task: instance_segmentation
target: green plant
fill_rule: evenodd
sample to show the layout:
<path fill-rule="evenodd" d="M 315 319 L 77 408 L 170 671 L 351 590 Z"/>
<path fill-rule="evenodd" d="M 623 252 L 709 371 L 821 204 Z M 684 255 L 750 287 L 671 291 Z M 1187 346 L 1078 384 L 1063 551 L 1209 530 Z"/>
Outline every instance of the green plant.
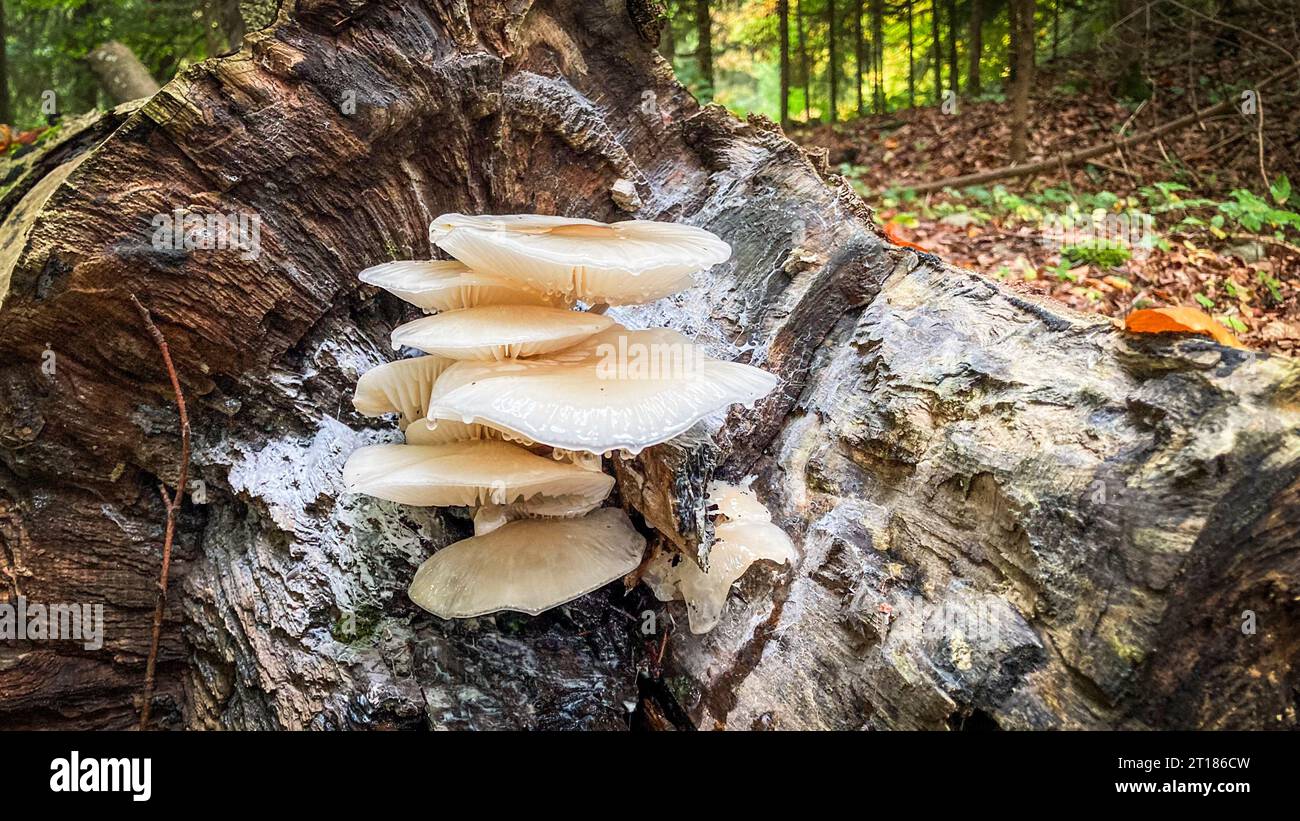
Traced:
<path fill-rule="evenodd" d="M 1261 284 L 1265 286 L 1272 302 L 1276 305 L 1281 305 L 1283 301 L 1283 297 L 1280 281 L 1270 275 L 1264 271 L 1257 271 L 1257 277 Z"/>
<path fill-rule="evenodd" d="M 1289 198 L 1291 193 L 1291 185 L 1288 176 L 1282 173 L 1274 182 L 1270 187 L 1270 193 L 1275 203 L 1280 206 L 1285 205 Z"/>
<path fill-rule="evenodd" d="M 1219 203 L 1216 210 L 1248 232 L 1259 233 L 1266 230 L 1279 231 L 1291 230 L 1300 232 L 1300 214 L 1274 206 L 1268 201 L 1245 189 L 1235 189 L 1230 194 L 1231 200 Z M 1280 196 L 1282 203 L 1290 196 L 1289 181 L 1285 186 L 1279 187 L 1274 196 L 1276 201 Z"/>
<path fill-rule="evenodd" d="M 1103 268 L 1112 268 L 1120 266 L 1130 259 L 1130 252 L 1128 248 L 1110 242 L 1093 240 L 1064 247 L 1061 252 L 1062 259 L 1070 261 L 1070 267 L 1075 267 L 1086 264 L 1094 265 Z"/>

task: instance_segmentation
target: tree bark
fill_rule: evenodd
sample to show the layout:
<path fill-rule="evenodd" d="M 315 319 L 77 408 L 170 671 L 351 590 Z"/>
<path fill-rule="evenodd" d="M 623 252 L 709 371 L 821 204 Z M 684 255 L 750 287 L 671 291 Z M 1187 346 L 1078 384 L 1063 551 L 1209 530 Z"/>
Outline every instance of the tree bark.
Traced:
<path fill-rule="evenodd" d="M 92 50 L 87 58 L 92 73 L 107 96 L 116 104 L 152 96 L 160 89 L 149 71 L 129 47 L 117 41 L 109 41 Z"/>
<path fill-rule="evenodd" d="M 606 728 L 674 723 L 705 728 L 1295 727 L 1296 649 L 1300 642 L 1300 366 L 1292 359 L 1222 348 L 1203 338 L 1123 335 L 1106 320 L 1024 298 L 984 278 L 886 244 L 862 200 L 760 117 L 743 122 L 686 94 L 653 50 L 660 34 L 642 4 L 302 0 L 272 28 L 248 35 L 240 54 L 189 68 L 142 107 L 66 129 L 0 198 L 0 283 L 13 274 L 0 307 L 0 590 L 7 599 L 103 604 L 103 645 L 0 641 L 0 726 L 130 727 L 135 721 L 154 604 L 164 514 L 156 483 L 175 484 L 179 440 L 170 384 L 129 297 L 137 294 L 165 334 L 189 401 L 193 434 L 191 493 L 179 523 L 153 712 L 162 726 L 205 728 L 465 727 Z M 391 357 L 387 333 L 412 310 L 355 280 L 357 270 L 388 259 L 428 257 L 427 223 L 444 210 L 683 220 L 718 232 L 736 251 L 685 297 L 611 312 L 622 322 L 683 329 L 720 357 L 749 360 L 783 377 L 776 394 L 636 456 L 612 456 L 618 499 L 658 545 L 707 556 L 706 482 L 748 478 L 799 548 L 795 563 L 750 569 L 713 634 L 689 636 L 683 608 L 616 585 L 533 619 L 509 614 L 449 623 L 420 612 L 404 596 L 412 571 L 430 552 L 467 533 L 465 516 L 344 495 L 339 470 L 350 449 L 394 434 L 349 409 L 357 374 Z M 177 208 L 259 218 L 258 251 L 171 247 L 154 223 Z M 637 188 L 639 208 L 611 195 L 622 180 Z M 1258 634 L 1242 633 L 1245 610 L 1256 615 Z"/>
<path fill-rule="evenodd" d="M 1011 128 L 1009 157 L 1012 164 L 1022 164 L 1027 156 L 1027 140 L 1031 101 L 1030 94 L 1034 77 L 1034 22 L 1035 0 L 1010 0 L 1011 28 L 1010 47 L 1014 68 L 1010 97 L 1011 109 Z"/>

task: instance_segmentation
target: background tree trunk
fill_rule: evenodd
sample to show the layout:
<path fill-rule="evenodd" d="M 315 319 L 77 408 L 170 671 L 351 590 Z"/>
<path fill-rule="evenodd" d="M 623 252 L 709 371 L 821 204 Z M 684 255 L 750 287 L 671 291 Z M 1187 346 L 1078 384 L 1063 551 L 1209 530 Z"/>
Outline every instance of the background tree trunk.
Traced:
<path fill-rule="evenodd" d="M 959 26 L 957 20 L 957 9 L 955 0 L 946 0 L 946 13 L 948 25 L 948 59 L 949 89 L 955 94 L 959 93 L 961 86 L 960 81 L 958 51 Z"/>
<path fill-rule="evenodd" d="M 710 4 L 709 0 L 696 0 L 695 7 L 695 14 L 697 38 L 697 64 L 709 98 L 713 95 L 715 79 L 714 75 L 712 41 L 712 20 Z"/>
<path fill-rule="evenodd" d="M 876 113 L 883 113 L 887 107 L 884 88 L 885 79 L 884 62 L 885 39 L 884 34 L 884 7 L 883 0 L 872 0 L 871 4 L 874 84 L 873 97 L 873 108 Z"/>
<path fill-rule="evenodd" d="M 1143 5 L 1137 0 L 1116 0 L 1116 13 L 1112 36 L 1112 50 L 1118 55 L 1119 69 L 1115 74 L 1119 79 L 1116 85 L 1116 94 L 1127 99 L 1143 99 L 1149 96 L 1150 89 L 1143 74 L 1142 58 L 1145 39 Z"/>
<path fill-rule="evenodd" d="M 943 58 L 939 0 L 932 0 L 931 7 L 931 15 L 932 51 L 935 100 L 936 105 L 941 104 L 943 97 L 942 70 Z"/>
<path fill-rule="evenodd" d="M 867 205 L 760 117 L 741 122 L 716 106 L 702 108 L 662 68 L 653 16 L 637 4 L 300 0 L 293 15 L 247 38 L 240 54 L 190 68 L 142 107 L 66 126 L 0 194 L 0 322 L 0 595 L 105 606 L 104 645 L 0 642 L 0 726 L 131 727 L 135 718 L 155 597 L 163 512 L 156 485 L 177 478 L 177 421 L 165 373 L 129 301 L 137 294 L 166 334 L 190 403 L 195 457 L 173 566 L 155 715 L 167 727 L 863 727 L 1294 727 L 1300 618 L 1300 366 L 1293 359 L 1222 348 L 1202 338 L 1127 336 L 1103 319 L 1024 298 L 984 278 L 886 244 Z M 718 232 L 736 251 L 686 296 L 612 312 L 621 322 L 680 328 L 721 357 L 747 359 L 783 377 L 776 394 L 634 457 L 613 456 L 618 498 L 657 544 L 706 554 L 705 482 L 754 476 L 754 486 L 800 551 L 796 563 L 751 569 L 713 634 L 688 635 L 683 608 L 615 585 L 534 619 L 510 614 L 446 623 L 417 610 L 404 595 L 413 569 L 433 550 L 468 532 L 466 517 L 342 494 L 340 466 L 356 445 L 392 438 L 392 428 L 353 414 L 349 399 L 358 374 L 391 357 L 387 333 L 413 310 L 356 280 L 356 271 L 387 259 L 428 257 L 427 222 L 445 210 L 681 220 Z M 154 222 L 178 208 L 259 218 L 258 253 L 168 246 Z M 622 179 L 637 188 L 639 208 L 611 195 Z M 1257 614 L 1258 634 L 1242 633 L 1244 611 Z"/>
<path fill-rule="evenodd" d="M 1034 22 L 1035 0 L 1010 0 L 1011 29 L 1010 48 L 1012 52 L 1013 69 L 1012 82 L 1010 93 L 1011 113 L 1010 161 L 1014 164 L 1024 163 L 1027 156 L 1027 137 L 1031 103 L 1030 96 L 1034 75 Z"/>
<path fill-rule="evenodd" d="M 665 4 L 665 13 L 666 17 L 662 25 L 659 46 L 659 52 L 672 66 L 676 57 L 677 48 L 673 25 L 672 6 Z"/>
<path fill-rule="evenodd" d="M 7 53 L 7 33 L 5 11 L 2 3 L 0 3 L 0 124 L 14 125 L 9 87 Z"/>
<path fill-rule="evenodd" d="M 146 67 L 128 46 L 116 41 L 110 41 L 95 48 L 87 57 L 90 69 L 105 94 L 116 104 L 152 96 L 159 90 L 159 86 Z"/>
<path fill-rule="evenodd" d="M 908 96 L 910 108 L 915 108 L 916 104 L 915 83 L 915 42 L 913 0 L 906 0 L 908 35 L 907 46 L 909 71 L 908 76 Z"/>
<path fill-rule="evenodd" d="M 967 94 L 971 97 L 978 97 L 981 93 L 981 61 L 983 46 L 982 36 L 983 20 L 983 0 L 970 0 L 968 36 L 968 59 Z"/>
<path fill-rule="evenodd" d="M 790 127 L 789 109 L 790 79 L 789 26 L 789 0 L 778 0 L 777 8 L 778 12 L 779 60 L 780 88 L 780 121 L 783 127 Z M 665 24 L 665 29 L 670 29 L 671 25 Z"/>
<path fill-rule="evenodd" d="M 1052 5 L 1052 29 L 1051 60 L 1057 60 L 1060 43 L 1060 22 L 1061 0 L 1053 0 Z M 978 0 L 973 1 L 978 3 Z"/>
<path fill-rule="evenodd" d="M 852 6 L 854 17 L 853 29 L 855 41 L 855 54 L 854 58 L 855 68 L 856 106 L 857 117 L 862 117 L 866 112 L 863 84 L 864 84 L 864 72 L 866 60 L 863 52 L 869 52 L 873 55 L 871 59 L 872 65 L 872 74 L 874 74 L 874 47 L 866 47 L 862 23 L 863 9 L 863 2 L 858 0 Z"/>
<path fill-rule="evenodd" d="M 826 13 L 828 29 L 827 39 L 828 47 L 828 62 L 827 66 L 828 86 L 828 122 L 834 123 L 838 120 L 837 109 L 839 87 L 838 83 L 840 70 L 838 44 L 838 26 L 836 6 L 834 0 L 826 0 Z"/>

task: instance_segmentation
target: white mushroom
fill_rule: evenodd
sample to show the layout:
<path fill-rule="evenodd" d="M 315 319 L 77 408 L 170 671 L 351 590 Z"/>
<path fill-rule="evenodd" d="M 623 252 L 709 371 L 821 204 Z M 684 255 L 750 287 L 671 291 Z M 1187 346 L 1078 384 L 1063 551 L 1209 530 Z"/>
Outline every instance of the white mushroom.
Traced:
<path fill-rule="evenodd" d="M 361 281 L 385 289 L 403 300 L 430 312 L 452 311 L 484 305 L 507 304 L 564 307 L 564 297 L 543 294 L 507 277 L 473 271 L 458 261 L 431 260 L 427 261 L 394 261 L 365 269 L 358 276 Z"/>
<path fill-rule="evenodd" d="M 467 618 L 507 609 L 535 615 L 595 590 L 629 573 L 638 566 L 646 543 L 620 508 L 604 508 L 577 519 L 517 521 L 505 524 L 487 534 L 466 539 L 437 552 L 421 565 L 409 589 L 410 598 L 419 606 L 442 618 Z"/>
<path fill-rule="evenodd" d="M 410 445 L 438 445 L 477 439 L 490 439 L 512 441 L 525 446 L 530 446 L 536 444 L 523 437 L 482 424 L 466 424 L 458 419 L 436 419 L 420 418 L 411 423 L 405 430 L 405 442 Z"/>
<path fill-rule="evenodd" d="M 590 303 L 631 304 L 648 302 L 691 287 L 691 274 L 729 259 L 731 247 L 710 232 L 689 225 L 638 220 L 607 224 L 585 219 L 538 215 L 478 216 L 445 213 L 430 225 L 430 240 L 472 268 L 504 275 L 542 292 L 563 295 Z"/>
<path fill-rule="evenodd" d="M 747 488 L 714 483 L 710 487 L 710 503 L 728 516 L 737 516 L 715 526 L 715 538 L 709 550 L 709 570 L 705 573 L 694 560 L 662 550 L 650 560 L 642 578 L 661 602 L 679 599 L 686 601 L 691 633 L 701 634 L 712 630 L 718 622 L 732 586 L 755 561 L 765 560 L 783 564 L 795 558 L 794 544 L 781 529 L 770 521 L 770 514 Z"/>
<path fill-rule="evenodd" d="M 613 488 L 614 478 L 603 472 L 600 454 L 619 448 L 635 452 L 678 435 L 703 417 L 738 403 L 751 404 L 774 389 L 779 380 L 756 367 L 707 358 L 688 338 L 668 329 L 629 331 L 602 315 L 565 309 L 574 302 L 625 304 L 649 301 L 690 287 L 691 274 L 729 259 L 731 247 L 707 231 L 689 226 L 640 221 L 605 224 L 589 220 L 538 216 L 470 217 L 448 213 L 430 225 L 430 238 L 459 261 L 393 262 L 366 269 L 359 277 L 435 314 L 398 327 L 392 334 L 393 347 L 409 346 L 431 354 L 378 367 L 358 380 L 357 410 L 370 414 L 397 412 L 408 444 L 368 446 L 352 454 L 343 470 L 347 489 L 404 504 L 474 507 L 475 536 L 438 551 L 421 566 L 409 590 L 413 602 L 444 618 L 465 618 L 506 609 L 534 615 L 599 587 L 637 568 L 646 544 L 620 509 L 597 509 Z M 718 525 L 708 574 L 688 559 L 676 565 L 660 556 L 651 563 L 645 577 L 661 598 L 686 598 L 693 632 L 704 632 L 716 623 L 731 585 L 756 559 L 784 561 L 794 554 L 791 543 L 747 490 L 711 487 L 713 504 L 729 521 Z"/>
<path fill-rule="evenodd" d="M 609 327 L 614 322 L 604 315 L 531 305 L 490 305 L 448 312 L 418 319 L 400 326 L 392 332 L 393 347 L 409 346 L 433 354 L 459 360 L 494 360 L 538 355 L 572 346 Z"/>
<path fill-rule="evenodd" d="M 622 347 L 611 345 L 609 333 L 601 336 L 608 351 L 582 344 L 583 355 L 572 361 L 509 362 L 500 364 L 460 363 L 446 370 L 435 385 L 428 415 L 491 426 L 552 447 L 598 454 L 621 448 L 634 453 L 679 435 L 703 417 L 735 403 L 752 404 L 777 386 L 777 378 L 753 366 L 704 358 L 681 335 L 658 328 L 652 331 L 619 331 Z M 626 355 L 628 350 L 648 350 L 649 363 Z"/>
<path fill-rule="evenodd" d="M 596 503 L 604 499 L 615 484 L 612 476 L 535 454 L 520 446 L 507 442 L 479 439 L 432 446 L 388 444 L 363 447 L 352 453 L 344 467 L 344 481 L 348 490 L 404 504 L 419 506 L 473 506 L 535 500 L 539 497 L 579 497 Z"/>
<path fill-rule="evenodd" d="M 362 375 L 358 380 L 353 402 L 357 411 L 367 416 L 378 416 L 390 413 L 400 414 L 399 425 L 404 430 L 414 420 L 424 417 L 436 378 L 455 361 L 437 356 L 421 356 L 387 363 L 373 368 Z"/>
<path fill-rule="evenodd" d="M 562 518 L 572 518 L 584 515 L 600 506 L 601 501 L 592 502 L 589 498 L 577 496 L 563 496 L 554 498 L 542 497 L 534 501 L 518 502 L 507 505 L 484 505 L 474 511 L 473 519 L 475 535 L 484 535 L 511 521 L 541 517 Z"/>

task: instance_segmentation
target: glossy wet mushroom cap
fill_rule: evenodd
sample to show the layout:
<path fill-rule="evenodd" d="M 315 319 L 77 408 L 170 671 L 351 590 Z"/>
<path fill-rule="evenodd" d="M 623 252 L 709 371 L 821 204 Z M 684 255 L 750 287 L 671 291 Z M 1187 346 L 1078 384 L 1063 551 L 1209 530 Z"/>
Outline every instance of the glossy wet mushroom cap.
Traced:
<path fill-rule="evenodd" d="M 518 445 L 502 441 L 480 439 L 429 446 L 393 444 L 366 446 L 352 453 L 343 469 L 346 490 L 404 504 L 419 506 L 477 506 L 487 504 L 505 504 L 542 498 L 577 497 L 594 502 L 602 501 L 613 487 L 614 477 L 569 463 L 538 455 Z"/>
<path fill-rule="evenodd" d="M 639 565 L 646 542 L 619 508 L 604 508 L 575 519 L 531 519 L 506 523 L 486 534 L 465 539 L 439 551 L 421 565 L 409 589 L 410 598 L 421 607 L 442 618 L 469 618 L 507 609 L 534 615 L 598 589 L 634 570 Z"/>
<path fill-rule="evenodd" d="M 458 261 L 431 260 L 427 261 L 398 261 L 381 264 L 364 270 L 358 276 L 361 281 L 384 289 L 405 301 L 430 312 L 443 312 L 487 305 L 507 304 L 565 307 L 565 299 L 558 295 L 546 295 L 514 280 L 497 275 L 473 271 Z"/>
<path fill-rule="evenodd" d="M 531 215 L 475 216 L 444 214 L 430 225 L 430 240 L 472 268 L 493 271 L 544 293 L 558 294 L 590 303 L 631 304 L 648 302 L 691 287 L 693 274 L 729 259 L 731 246 L 706 230 L 682 224 L 637 220 L 606 224 L 590 220 L 563 217 Z"/>
<path fill-rule="evenodd" d="M 659 329 L 650 331 L 621 331 L 622 346 L 612 345 L 609 350 L 580 346 L 587 354 L 568 361 L 505 362 L 501 366 L 461 363 L 446 370 L 436 383 L 428 412 L 431 416 L 485 424 L 552 447 L 599 454 L 622 448 L 633 453 L 677 436 L 708 415 L 737 403 L 750 405 L 773 390 L 779 382 L 775 376 L 752 366 L 700 357 L 691 342 L 673 332 Z M 624 354 L 628 351 L 644 350 L 651 362 L 638 362 Z M 607 332 L 599 337 L 609 346 L 612 338 Z"/>

